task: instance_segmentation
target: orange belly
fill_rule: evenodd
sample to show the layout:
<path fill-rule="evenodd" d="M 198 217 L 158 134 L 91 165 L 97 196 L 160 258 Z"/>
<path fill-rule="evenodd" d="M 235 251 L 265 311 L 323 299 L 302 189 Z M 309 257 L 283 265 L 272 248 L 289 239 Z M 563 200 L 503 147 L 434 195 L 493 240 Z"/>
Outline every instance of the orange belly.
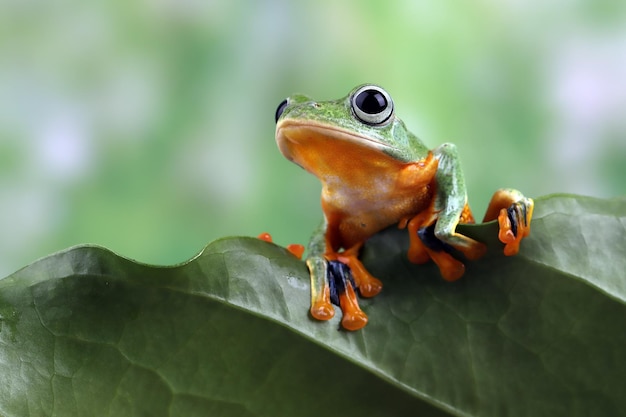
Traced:
<path fill-rule="evenodd" d="M 369 191 L 373 194 L 367 198 L 359 197 L 352 189 L 348 199 L 345 193 L 331 193 L 323 192 L 322 205 L 327 223 L 327 238 L 333 249 L 348 248 L 363 242 L 374 234 L 389 226 L 397 223 L 401 220 L 412 217 L 427 208 L 434 196 L 431 185 L 424 185 L 403 193 L 393 192 L 384 192 L 384 190 L 376 189 Z"/>

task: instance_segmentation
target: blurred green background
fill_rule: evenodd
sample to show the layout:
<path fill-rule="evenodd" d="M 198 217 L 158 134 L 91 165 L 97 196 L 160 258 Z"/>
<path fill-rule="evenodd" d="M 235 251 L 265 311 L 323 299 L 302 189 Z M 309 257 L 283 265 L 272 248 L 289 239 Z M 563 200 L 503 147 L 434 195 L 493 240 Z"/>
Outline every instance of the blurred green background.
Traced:
<path fill-rule="evenodd" d="M 144 263 L 171 264 L 187 260 L 214 238 L 230 235 L 254 235 L 269 230 L 279 244 L 305 242 L 320 219 L 318 180 L 283 159 L 273 142 L 275 106 L 287 95 L 300 91 L 319 99 L 340 98 L 358 83 L 375 82 L 385 87 L 394 99 L 399 117 L 431 147 L 450 140 L 460 147 L 473 209 L 481 216 L 492 192 L 500 186 L 516 187 L 533 197 L 560 191 L 607 197 L 626 194 L 626 2 L 617 0 L 557 1 L 349 1 L 63 0 L 0 0 L 0 277 L 42 256 L 78 243 L 96 243 Z"/>

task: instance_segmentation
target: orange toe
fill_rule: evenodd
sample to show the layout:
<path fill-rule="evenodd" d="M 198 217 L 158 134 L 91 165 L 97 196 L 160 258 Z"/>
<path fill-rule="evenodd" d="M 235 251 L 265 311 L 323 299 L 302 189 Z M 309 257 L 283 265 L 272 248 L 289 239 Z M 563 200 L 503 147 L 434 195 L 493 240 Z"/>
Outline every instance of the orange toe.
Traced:
<path fill-rule="evenodd" d="M 344 293 L 339 295 L 340 305 L 343 312 L 342 325 L 345 329 L 352 331 L 358 330 L 364 327 L 368 321 L 367 315 L 359 308 L 354 290 L 351 286 L 347 286 Z"/>
<path fill-rule="evenodd" d="M 287 250 L 299 259 L 302 259 L 303 253 L 304 255 L 305 248 L 303 245 L 297 244 L 290 244 L 287 246 Z"/>
<path fill-rule="evenodd" d="M 368 317 L 363 311 L 359 311 L 351 314 L 344 314 L 342 321 L 342 327 L 350 331 L 354 331 L 359 330 L 366 325 L 368 321 Z"/>
<path fill-rule="evenodd" d="M 361 296 L 368 298 L 377 295 L 382 289 L 383 285 L 381 281 L 370 274 L 358 258 L 354 255 L 341 255 L 337 257 L 339 261 L 347 265 L 350 269 L 356 285 Z"/>
<path fill-rule="evenodd" d="M 513 231 L 513 227 L 506 208 L 502 208 L 498 216 L 498 221 L 500 229 L 498 235 L 500 241 L 505 244 L 504 251 L 503 251 L 506 256 L 511 256 L 516 255 L 519 251 L 519 246 L 521 241 L 528 233 L 521 224 L 517 226 L 517 236 Z"/>
<path fill-rule="evenodd" d="M 442 252 L 432 252 L 431 255 L 432 258 L 439 268 L 442 276 L 446 281 L 456 281 L 464 275 L 465 269 L 465 265 L 451 255 L 446 252 L 440 251 Z"/>
<path fill-rule="evenodd" d="M 273 241 L 271 236 L 269 233 L 265 232 L 262 233 L 258 235 L 258 239 L 271 243 Z"/>
<path fill-rule="evenodd" d="M 322 321 L 330 320 L 335 315 L 334 309 L 331 303 L 326 301 L 317 301 L 311 306 L 310 311 L 311 315 L 316 319 Z"/>

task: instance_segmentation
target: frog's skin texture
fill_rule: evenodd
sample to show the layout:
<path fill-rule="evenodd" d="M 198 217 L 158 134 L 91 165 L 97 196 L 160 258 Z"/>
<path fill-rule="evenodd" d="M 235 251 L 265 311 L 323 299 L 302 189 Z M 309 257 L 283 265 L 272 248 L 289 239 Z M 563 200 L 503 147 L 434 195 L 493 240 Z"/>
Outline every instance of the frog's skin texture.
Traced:
<path fill-rule="evenodd" d="M 411 262 L 422 263 L 432 260 L 437 264 L 444 279 L 452 281 L 462 277 L 465 265 L 451 255 L 451 248 L 458 250 L 469 260 L 480 258 L 486 251 L 485 245 L 455 231 L 457 224 L 475 222 L 467 202 L 466 188 L 456 148 L 453 144 L 444 144 L 430 151 L 396 116 L 391 96 L 379 86 L 363 85 L 355 88 L 346 97 L 333 101 L 317 102 L 303 95 L 295 95 L 282 102 L 276 112 L 276 139 L 279 149 L 285 157 L 318 177 L 322 184 L 321 202 L 325 220 L 310 241 L 306 260 L 311 276 L 311 315 L 318 320 L 328 320 L 334 316 L 333 302 L 340 305 L 343 313 L 342 326 L 350 331 L 364 327 L 368 319 L 358 305 L 356 290 L 364 297 L 372 297 L 380 292 L 383 284 L 368 272 L 358 258 L 360 248 L 370 236 L 393 224 L 408 230 L 410 238 L 408 257 Z M 495 192 L 483 221 L 498 219 L 500 240 L 504 243 L 504 255 L 514 255 L 518 252 L 520 241 L 529 234 L 534 201 L 511 189 L 502 189 Z"/>

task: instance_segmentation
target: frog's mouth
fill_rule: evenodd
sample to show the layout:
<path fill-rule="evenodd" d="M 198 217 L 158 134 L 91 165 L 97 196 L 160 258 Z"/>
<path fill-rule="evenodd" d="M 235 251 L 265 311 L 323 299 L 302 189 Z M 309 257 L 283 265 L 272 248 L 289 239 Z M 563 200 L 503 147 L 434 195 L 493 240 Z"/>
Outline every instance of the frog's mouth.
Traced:
<path fill-rule="evenodd" d="M 349 155 L 353 155 L 357 152 L 374 152 L 378 154 L 385 154 L 389 156 L 401 154 L 399 149 L 370 136 L 361 135 L 349 130 L 313 121 L 300 121 L 285 119 L 277 123 L 276 134 L 276 142 L 282 154 L 288 159 L 302 166 L 299 160 L 303 153 L 316 153 L 321 154 L 333 152 L 340 152 Z"/>

